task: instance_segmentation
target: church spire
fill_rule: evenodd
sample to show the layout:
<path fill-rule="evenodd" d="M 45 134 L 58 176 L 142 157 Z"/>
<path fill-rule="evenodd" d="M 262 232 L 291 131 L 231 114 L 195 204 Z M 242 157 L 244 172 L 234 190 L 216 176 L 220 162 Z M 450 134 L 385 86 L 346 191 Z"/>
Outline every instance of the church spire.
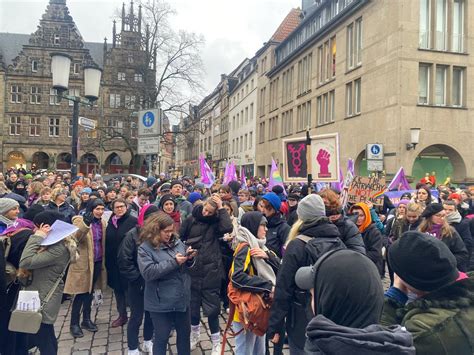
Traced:
<path fill-rule="evenodd" d="M 112 42 L 113 40 L 112 45 L 114 49 L 116 46 L 116 22 L 114 19 L 113 24 L 113 35 Z"/>
<path fill-rule="evenodd" d="M 141 30 L 142 14 L 142 6 L 140 3 L 139 7 L 138 18 L 138 31 L 141 35 Z"/>
<path fill-rule="evenodd" d="M 121 23 L 122 27 L 122 31 L 126 30 L 125 29 L 126 16 L 125 7 L 125 3 L 123 3 L 122 10 L 122 19 Z"/>

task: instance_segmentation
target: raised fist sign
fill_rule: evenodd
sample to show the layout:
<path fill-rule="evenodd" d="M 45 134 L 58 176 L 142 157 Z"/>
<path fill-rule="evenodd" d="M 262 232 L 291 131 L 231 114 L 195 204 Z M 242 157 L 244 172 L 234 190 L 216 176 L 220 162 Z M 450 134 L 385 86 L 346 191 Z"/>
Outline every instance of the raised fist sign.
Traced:
<path fill-rule="evenodd" d="M 320 169 L 318 175 L 319 178 L 330 178 L 331 174 L 328 167 L 330 163 L 330 154 L 327 150 L 323 149 L 320 149 L 316 158 L 317 161 L 320 167 Z"/>

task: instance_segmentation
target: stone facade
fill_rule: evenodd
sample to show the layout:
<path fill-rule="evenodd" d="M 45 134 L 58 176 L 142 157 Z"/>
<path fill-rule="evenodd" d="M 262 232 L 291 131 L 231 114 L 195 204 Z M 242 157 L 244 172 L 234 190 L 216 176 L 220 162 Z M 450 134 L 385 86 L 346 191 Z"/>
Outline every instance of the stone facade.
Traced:
<path fill-rule="evenodd" d="M 470 182 L 474 181 L 473 152 L 469 143 L 474 139 L 472 98 L 470 94 L 473 84 L 474 63 L 468 50 L 474 46 L 472 37 L 466 35 L 474 31 L 474 9 L 464 1 L 443 1 L 443 8 L 437 8 L 432 0 L 369 1 L 365 0 L 352 0 L 346 1 L 324 0 L 307 10 L 300 26 L 279 45 L 268 44 L 257 54 L 258 72 L 257 165 L 257 175 L 268 176 L 272 156 L 283 163 L 282 138 L 304 137 L 308 125 L 312 135 L 338 132 L 340 137 L 340 155 L 343 166 L 349 157 L 356 159 L 356 171 L 366 174 L 365 149 L 366 143 L 383 143 L 385 150 L 384 168 L 388 174 L 394 174 L 402 165 L 407 173 L 419 179 L 427 172 L 436 171 L 440 181 L 449 176 L 456 182 Z M 410 128 L 421 128 L 420 140 L 415 149 L 407 150 L 406 144 L 410 142 Z M 447 23 L 435 23 L 439 17 Z"/>
<path fill-rule="evenodd" d="M 93 171 L 112 172 L 141 171 L 142 159 L 136 155 L 137 139 L 136 113 L 139 109 L 153 106 L 150 90 L 155 89 L 155 72 L 151 57 L 142 44 L 144 36 L 141 27 L 141 7 L 135 14 L 133 1 L 127 14 L 123 6 L 121 22 L 121 31 L 117 31 L 114 20 L 112 44 L 85 42 L 70 15 L 65 0 L 51 0 L 37 30 L 31 36 L 16 34 L 0 34 L 0 52 L 3 56 L 3 64 L 6 69 L 4 77 L 0 74 L 2 89 L 5 93 L 0 100 L 0 119 L 2 145 L 0 167 L 4 170 L 12 166 L 36 164 L 37 168 L 70 169 L 72 102 L 58 99 L 52 88 L 51 75 L 51 52 L 67 53 L 72 59 L 69 87 L 69 94 L 75 96 L 84 95 L 83 66 L 91 65 L 103 68 L 99 100 L 91 107 L 81 106 L 80 115 L 97 121 L 97 130 L 87 131 L 80 127 L 78 160 L 82 174 Z M 8 59 L 5 54 L 15 54 Z"/>

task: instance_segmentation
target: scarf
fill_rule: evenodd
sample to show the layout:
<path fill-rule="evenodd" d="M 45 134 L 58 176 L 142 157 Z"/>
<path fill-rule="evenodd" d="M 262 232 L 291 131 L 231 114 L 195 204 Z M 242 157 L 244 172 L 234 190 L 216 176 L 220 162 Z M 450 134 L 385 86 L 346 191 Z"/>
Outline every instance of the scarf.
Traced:
<path fill-rule="evenodd" d="M 460 223 L 462 219 L 462 217 L 458 210 L 455 211 L 447 216 L 446 219 L 448 223 L 449 224 L 456 223 Z"/>
<path fill-rule="evenodd" d="M 0 222 L 4 222 L 7 227 L 1 234 L 2 235 L 6 235 L 10 233 L 12 233 L 18 230 L 18 229 L 25 228 L 33 230 L 35 229 L 35 227 L 34 223 L 26 219 L 20 218 L 18 218 L 14 221 L 12 221 L 2 215 L 0 215 Z"/>
<path fill-rule="evenodd" d="M 139 213 L 141 209 L 146 206 L 150 204 L 149 200 L 144 206 L 142 206 L 139 204 L 139 200 L 137 196 L 133 199 L 133 203 L 138 207 L 138 211 Z"/>
<path fill-rule="evenodd" d="M 33 205 L 38 198 L 39 197 L 38 194 L 34 193 L 32 195 L 28 196 L 27 202 L 27 206 L 30 207 Z"/>
<path fill-rule="evenodd" d="M 122 217 L 119 217 L 115 215 L 114 214 L 111 218 L 111 222 L 116 229 L 118 229 L 118 220 Z"/>
<path fill-rule="evenodd" d="M 441 230 L 443 225 L 441 224 L 433 224 L 430 230 L 429 229 L 429 234 L 431 234 L 436 237 L 436 238 L 440 240 L 442 239 Z"/>
<path fill-rule="evenodd" d="M 180 212 L 178 211 L 174 211 L 170 213 L 165 213 L 168 215 L 172 218 L 175 223 L 181 223 L 181 219 Z"/>
<path fill-rule="evenodd" d="M 239 226 L 237 230 L 236 239 L 239 242 L 248 244 L 250 248 L 259 248 L 266 252 L 268 249 L 265 245 L 267 239 L 259 239 L 254 236 L 246 227 Z M 276 284 L 276 276 L 273 270 L 270 265 L 266 263 L 264 259 L 258 258 L 252 258 L 252 262 L 256 269 L 258 275 L 268 281 L 272 282 L 272 286 Z"/>

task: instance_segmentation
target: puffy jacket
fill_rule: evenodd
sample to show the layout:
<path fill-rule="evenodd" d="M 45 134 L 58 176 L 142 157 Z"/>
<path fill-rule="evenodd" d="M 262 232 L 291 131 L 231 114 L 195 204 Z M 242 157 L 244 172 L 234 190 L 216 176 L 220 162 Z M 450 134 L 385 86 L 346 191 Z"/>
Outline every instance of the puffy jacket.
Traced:
<path fill-rule="evenodd" d="M 138 263 L 139 269 L 145 281 L 144 304 L 145 311 L 162 313 L 167 312 L 185 312 L 190 304 L 190 297 L 191 279 L 187 272 L 187 268 L 190 266 L 189 261 L 180 266 L 175 259 L 177 252 L 185 256 L 186 250 L 186 245 L 175 236 L 170 242 L 169 245 L 161 244 L 158 249 L 151 245 L 148 241 L 143 243 L 138 249 Z"/>
<path fill-rule="evenodd" d="M 121 274 L 129 283 L 136 284 L 140 286 L 144 284 L 144 280 L 140 273 L 137 258 L 138 254 L 139 238 L 139 228 L 137 225 L 136 227 L 127 232 L 119 248 L 118 255 L 118 266 Z"/>
<path fill-rule="evenodd" d="M 342 216 L 334 223 L 339 231 L 341 236 L 340 237 L 342 241 L 343 241 L 347 248 L 352 250 L 357 251 L 363 254 L 366 254 L 366 250 L 361 234 L 356 226 L 348 217 Z"/>
<path fill-rule="evenodd" d="M 278 212 L 268 219 L 266 239 L 267 239 L 266 244 L 267 248 L 274 252 L 278 257 L 282 257 L 282 251 L 287 239 L 291 227 L 287 224 L 286 220 L 282 217 L 281 213 Z"/>
<path fill-rule="evenodd" d="M 297 209 L 298 205 L 294 205 L 296 206 L 290 206 L 289 209 L 289 213 L 287 219 L 287 223 L 290 227 L 298 220 Z"/>
<path fill-rule="evenodd" d="M 299 239 L 294 239 L 288 245 L 285 251 L 277 278 L 274 296 L 274 300 L 271 311 L 267 336 L 271 339 L 275 333 L 280 333 L 284 326 L 286 317 L 286 327 L 288 335 L 300 348 L 304 348 L 305 338 L 305 329 L 309 321 L 312 317 L 312 314 L 297 314 L 293 306 L 298 303 L 300 309 L 307 309 L 307 304 L 303 304 L 309 299 L 306 292 L 297 288 L 295 281 L 295 274 L 300 267 L 312 265 L 312 261 L 310 256 L 306 249 L 306 243 Z M 340 238 L 340 234 L 337 227 L 325 218 L 315 224 L 303 225 L 300 229 L 300 234 L 315 238 Z"/>
<path fill-rule="evenodd" d="M 366 254 L 374 263 L 377 267 L 381 276 L 385 275 L 384 274 L 383 259 L 382 253 L 382 249 L 384 241 L 383 237 L 380 231 L 374 223 L 371 223 L 365 230 L 362 234 L 363 241 L 365 245 L 366 249 Z"/>
<path fill-rule="evenodd" d="M 55 202 L 51 201 L 50 201 L 48 205 L 44 207 L 45 211 L 50 211 L 59 212 L 63 217 L 63 221 L 68 223 L 72 223 L 72 219 L 76 214 L 76 212 L 72 206 L 66 202 L 58 206 Z"/>
<path fill-rule="evenodd" d="M 391 297 L 395 294 L 387 291 L 381 321 L 382 325 L 390 325 L 399 324 L 405 327 L 412 334 L 417 355 L 449 355 L 474 354 L 474 344 L 472 340 L 472 334 L 474 334 L 474 273 L 469 273 L 469 278 L 458 281 L 443 287 L 407 304 L 407 297 L 397 289 L 395 289 L 400 297 Z"/>

